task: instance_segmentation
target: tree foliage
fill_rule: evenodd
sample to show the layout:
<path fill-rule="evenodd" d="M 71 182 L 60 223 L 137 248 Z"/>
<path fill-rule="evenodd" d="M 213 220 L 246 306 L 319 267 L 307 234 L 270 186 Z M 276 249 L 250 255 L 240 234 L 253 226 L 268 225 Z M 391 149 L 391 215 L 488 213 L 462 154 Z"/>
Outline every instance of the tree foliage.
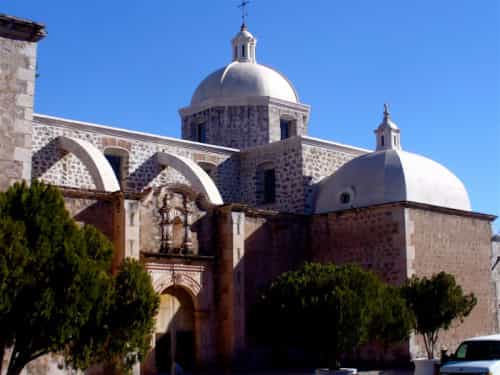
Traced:
<path fill-rule="evenodd" d="M 403 295 L 414 315 L 413 327 L 415 331 L 423 336 L 425 348 L 429 359 L 433 358 L 439 333 L 441 329 L 447 330 L 454 321 L 463 322 L 464 318 L 468 316 L 477 303 L 477 300 L 473 293 L 465 295 L 460 285 L 457 285 L 456 281 L 453 275 L 443 272 L 434 275 L 430 278 L 425 277 L 421 278 L 413 277 L 409 279 L 402 289 Z"/>
<path fill-rule="evenodd" d="M 34 181 L 30 187 L 23 184 L 16 184 L 0 195 L 0 333 L 2 354 L 8 346 L 12 349 L 7 375 L 19 374 L 25 365 L 40 356 L 52 352 L 62 352 L 76 368 L 86 368 L 95 360 L 110 359 L 102 354 L 105 349 L 115 358 L 127 358 L 122 363 L 125 370 L 136 357 L 143 355 L 158 303 L 147 274 L 137 262 L 128 261 L 123 264 L 117 275 L 110 274 L 113 249 L 109 240 L 96 229 L 90 226 L 79 227 L 65 210 L 63 197 L 56 188 Z M 125 331 L 117 335 L 119 329 Z"/>
<path fill-rule="evenodd" d="M 379 289 L 379 294 L 374 302 L 375 306 L 369 328 L 370 333 L 369 337 L 383 344 L 384 352 L 387 352 L 390 343 L 394 343 L 401 342 L 408 338 L 412 328 L 413 318 L 413 314 L 406 305 L 406 301 L 402 298 L 400 288 L 388 285 Z"/>
<path fill-rule="evenodd" d="M 330 264 L 307 263 L 297 271 L 287 272 L 278 277 L 262 295 L 259 306 L 260 321 L 266 323 L 262 326 L 270 339 L 275 338 L 288 344 L 312 348 L 316 351 L 324 351 L 331 368 L 339 366 L 340 355 L 351 351 L 360 344 L 373 337 L 383 337 L 385 341 L 399 340 L 408 334 L 408 329 L 397 326 L 400 322 L 396 316 L 385 326 L 373 324 L 374 318 L 386 317 L 406 310 L 401 300 L 383 310 L 384 303 L 379 299 L 394 294 L 393 290 L 384 292 L 385 285 L 372 273 L 362 270 L 359 266 L 353 265 L 338 266 Z M 397 334 L 387 332 L 393 328 L 397 328 Z"/>

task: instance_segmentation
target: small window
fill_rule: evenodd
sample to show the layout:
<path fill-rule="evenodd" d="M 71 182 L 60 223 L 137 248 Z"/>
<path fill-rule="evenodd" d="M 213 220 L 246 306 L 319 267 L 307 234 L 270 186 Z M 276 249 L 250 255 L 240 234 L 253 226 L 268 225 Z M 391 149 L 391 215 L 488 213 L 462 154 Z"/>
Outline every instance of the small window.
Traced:
<path fill-rule="evenodd" d="M 197 141 L 201 143 L 206 143 L 206 124 L 204 123 L 200 123 L 197 127 Z"/>
<path fill-rule="evenodd" d="M 122 189 L 126 189 L 126 181 L 128 177 L 128 171 L 129 155 L 126 149 L 110 147 L 104 150 L 104 155 L 109 163 Z"/>
<path fill-rule="evenodd" d="M 122 173 L 122 157 L 117 155 L 105 154 L 105 156 L 112 168 L 118 181 L 121 181 Z"/>
<path fill-rule="evenodd" d="M 384 137 L 382 134 L 381 139 L 381 146 L 384 146 L 385 141 L 384 143 Z"/>
<path fill-rule="evenodd" d="M 343 204 L 347 204 L 351 202 L 351 197 L 350 193 L 346 192 L 343 192 L 340 196 L 340 203 Z"/>
<path fill-rule="evenodd" d="M 286 139 L 290 137 L 290 122 L 286 120 L 281 119 L 280 122 L 280 139 L 282 140 Z"/>
<path fill-rule="evenodd" d="M 242 45 L 242 57 L 246 57 L 246 50 L 245 45 Z"/>
<path fill-rule="evenodd" d="M 394 141 L 394 145 L 397 145 L 397 137 L 395 136 L 393 137 Z"/>
<path fill-rule="evenodd" d="M 264 202 L 262 203 L 274 203 L 275 201 L 275 171 L 274 169 L 264 170 L 264 194 L 263 198 Z"/>

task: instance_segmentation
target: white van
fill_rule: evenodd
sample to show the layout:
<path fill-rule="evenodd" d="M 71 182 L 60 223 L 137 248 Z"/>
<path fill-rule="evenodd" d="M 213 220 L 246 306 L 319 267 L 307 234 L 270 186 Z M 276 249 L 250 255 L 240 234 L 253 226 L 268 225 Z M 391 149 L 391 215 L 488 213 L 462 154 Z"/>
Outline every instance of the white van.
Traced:
<path fill-rule="evenodd" d="M 500 334 L 495 335 L 474 337 L 467 339 L 461 343 L 454 354 L 450 357 L 448 361 L 441 366 L 440 371 L 440 375 L 452 375 L 456 374 L 469 375 L 500 375 Z"/>

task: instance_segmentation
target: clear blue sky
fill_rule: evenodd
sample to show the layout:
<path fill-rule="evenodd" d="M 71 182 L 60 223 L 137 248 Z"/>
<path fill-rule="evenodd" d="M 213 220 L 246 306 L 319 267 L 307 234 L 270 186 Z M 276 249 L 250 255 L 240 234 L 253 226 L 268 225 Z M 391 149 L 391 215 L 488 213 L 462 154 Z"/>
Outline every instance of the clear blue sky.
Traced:
<path fill-rule="evenodd" d="M 249 30 L 258 38 L 257 61 L 273 66 L 287 75 L 297 88 L 302 102 L 312 105 L 310 135 L 367 148 L 374 147 L 373 131 L 380 121 L 383 102 L 390 102 L 394 119 L 402 131 L 402 144 L 405 149 L 425 155 L 445 165 L 462 179 L 469 191 L 474 211 L 500 215 L 500 2 L 496 0 L 430 0 L 412 1 L 390 0 L 299 1 L 295 0 L 252 0 L 248 20 Z M 127 1 L 107 0 L 68 1 L 56 0 L 7 0 L 2 2 L 0 11 L 46 23 L 49 35 L 39 46 L 39 77 L 36 90 L 36 112 L 178 137 L 180 133 L 179 108 L 188 105 L 195 87 L 207 74 L 229 62 L 231 53 L 229 42 L 242 23 L 236 0 L 131 0 Z"/>

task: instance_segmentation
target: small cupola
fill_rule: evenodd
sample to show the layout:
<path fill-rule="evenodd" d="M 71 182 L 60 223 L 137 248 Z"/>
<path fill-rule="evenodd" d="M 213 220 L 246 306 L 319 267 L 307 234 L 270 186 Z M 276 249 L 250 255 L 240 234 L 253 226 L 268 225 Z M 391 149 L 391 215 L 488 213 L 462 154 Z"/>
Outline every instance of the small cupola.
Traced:
<path fill-rule="evenodd" d="M 234 37 L 232 41 L 233 57 L 233 61 L 241 62 L 245 62 L 256 63 L 256 46 L 257 40 L 247 29 L 247 28 L 244 22 L 241 27 L 240 32 Z"/>
<path fill-rule="evenodd" d="M 387 150 L 401 150 L 400 135 L 400 130 L 396 124 L 392 120 L 390 116 L 389 107 L 387 104 L 384 104 L 384 114 L 383 121 L 375 131 L 376 137 L 376 151 Z"/>

